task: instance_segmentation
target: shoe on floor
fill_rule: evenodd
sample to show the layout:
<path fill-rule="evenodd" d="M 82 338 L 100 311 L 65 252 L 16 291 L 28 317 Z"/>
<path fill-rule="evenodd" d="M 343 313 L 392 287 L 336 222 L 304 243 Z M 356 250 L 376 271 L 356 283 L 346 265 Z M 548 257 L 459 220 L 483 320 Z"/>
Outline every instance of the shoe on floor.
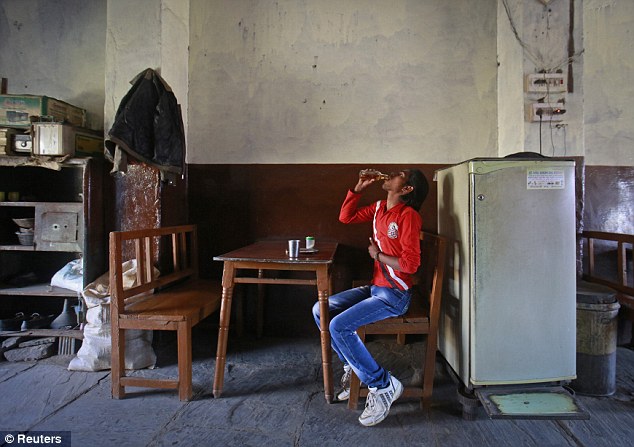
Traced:
<path fill-rule="evenodd" d="M 19 331 L 24 320 L 28 318 L 22 312 L 18 312 L 13 318 L 0 319 L 0 331 Z"/>
<path fill-rule="evenodd" d="M 348 365 L 344 365 L 344 372 L 341 378 L 341 390 L 337 394 L 335 400 L 339 402 L 348 400 L 350 395 L 350 384 L 352 372 L 352 368 Z"/>
<path fill-rule="evenodd" d="M 365 426 L 373 426 L 383 421 L 387 416 L 393 402 L 397 400 L 401 395 L 403 391 L 403 387 L 400 381 L 394 377 L 390 375 L 390 384 L 385 389 L 379 389 L 372 387 L 369 388 L 369 392 L 366 401 L 365 409 L 359 418 L 359 422 Z"/>

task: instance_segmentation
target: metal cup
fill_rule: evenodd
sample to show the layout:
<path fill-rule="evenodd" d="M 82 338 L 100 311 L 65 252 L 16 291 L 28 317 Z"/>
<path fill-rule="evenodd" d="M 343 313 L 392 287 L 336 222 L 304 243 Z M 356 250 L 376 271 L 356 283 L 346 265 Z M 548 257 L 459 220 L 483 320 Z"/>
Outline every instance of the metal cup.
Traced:
<path fill-rule="evenodd" d="M 288 252 L 289 258 L 293 259 L 298 257 L 299 255 L 300 240 L 288 240 Z"/>

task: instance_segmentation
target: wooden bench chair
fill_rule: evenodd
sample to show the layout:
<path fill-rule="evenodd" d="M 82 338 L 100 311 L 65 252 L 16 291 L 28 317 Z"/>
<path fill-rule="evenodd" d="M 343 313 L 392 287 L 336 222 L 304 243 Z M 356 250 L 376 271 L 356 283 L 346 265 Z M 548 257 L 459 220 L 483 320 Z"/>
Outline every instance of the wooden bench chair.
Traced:
<path fill-rule="evenodd" d="M 594 231 L 584 231 L 578 236 L 585 241 L 585 254 L 587 258 L 587 268 L 583 275 L 584 280 L 603 285 L 611 288 L 616 291 L 616 297 L 621 307 L 619 313 L 621 318 L 632 322 L 631 342 L 634 346 L 634 287 L 631 268 L 628 275 L 628 259 L 627 250 L 634 251 L 634 235 Z M 610 258 L 611 263 L 604 274 L 599 273 L 599 269 L 595 247 L 596 242 L 615 248 L 616 254 Z"/>
<path fill-rule="evenodd" d="M 421 232 L 421 266 L 416 276 L 418 284 L 413 288 L 410 307 L 404 315 L 383 320 L 361 327 L 356 331 L 363 342 L 367 334 L 391 334 L 396 335 L 399 344 L 403 344 L 407 334 L 426 334 L 426 346 L 424 359 L 422 359 L 423 369 L 423 383 L 419 386 L 410 385 L 404 386 L 403 397 L 420 397 L 421 408 L 429 408 L 433 387 L 437 347 L 438 329 L 443 279 L 445 266 L 446 238 L 426 232 Z M 348 408 L 353 409 L 357 408 L 359 397 L 367 397 L 367 388 L 361 388 L 359 379 L 353 372 L 351 380 Z"/>
<path fill-rule="evenodd" d="M 190 400 L 192 396 L 192 327 L 211 314 L 220 307 L 222 289 L 219 281 L 203 280 L 198 277 L 198 252 L 196 227 L 192 225 L 110 233 L 109 271 L 111 294 L 111 318 L 112 360 L 111 366 L 112 386 L 112 397 L 123 398 L 127 386 L 169 389 L 178 389 L 179 400 Z M 125 330 L 145 330 L 168 330 L 177 331 L 178 379 L 162 379 L 125 376 Z M 124 255 L 131 252 L 137 262 L 136 281 L 134 286 L 124 289 L 123 272 Z M 171 253 L 164 269 L 157 277 L 154 266 L 159 246 L 162 253 Z"/>

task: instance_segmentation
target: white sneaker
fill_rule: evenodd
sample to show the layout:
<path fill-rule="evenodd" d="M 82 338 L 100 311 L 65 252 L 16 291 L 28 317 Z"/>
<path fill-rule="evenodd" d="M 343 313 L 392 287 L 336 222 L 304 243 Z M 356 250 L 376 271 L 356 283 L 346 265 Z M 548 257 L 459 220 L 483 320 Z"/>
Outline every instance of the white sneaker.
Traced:
<path fill-rule="evenodd" d="M 352 370 L 349 365 L 344 365 L 344 372 L 341 378 L 341 390 L 336 396 L 336 401 L 345 401 L 349 399 L 350 393 L 350 385 Z"/>
<path fill-rule="evenodd" d="M 388 415 L 392 403 L 400 397 L 403 391 L 403 387 L 400 381 L 394 377 L 390 375 L 390 382 L 389 386 L 383 389 L 379 389 L 372 387 L 369 388 L 369 393 L 367 397 L 365 409 L 359 418 L 359 422 L 365 426 L 373 426 L 383 421 Z"/>

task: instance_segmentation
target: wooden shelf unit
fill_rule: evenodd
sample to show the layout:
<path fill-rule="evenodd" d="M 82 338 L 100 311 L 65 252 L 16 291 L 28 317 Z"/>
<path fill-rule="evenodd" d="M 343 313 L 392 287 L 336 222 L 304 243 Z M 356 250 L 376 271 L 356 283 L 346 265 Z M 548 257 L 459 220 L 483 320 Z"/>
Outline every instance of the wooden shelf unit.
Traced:
<path fill-rule="evenodd" d="M 0 294 L 3 298 L 28 296 L 45 298 L 78 297 L 77 291 L 50 286 L 50 280 L 54 274 L 71 260 L 81 258 L 83 265 L 83 287 L 106 271 L 107 257 L 103 207 L 103 161 L 95 158 L 71 158 L 58 163 L 24 156 L 0 156 L 0 191 L 5 191 L 7 198 L 9 192 L 14 191 L 20 193 L 20 201 L 0 201 Z M 19 229 L 13 218 L 35 218 L 34 245 L 20 245 L 16 233 Z M 27 274 L 36 277 L 35 283 L 18 288 L 11 279 Z"/>

